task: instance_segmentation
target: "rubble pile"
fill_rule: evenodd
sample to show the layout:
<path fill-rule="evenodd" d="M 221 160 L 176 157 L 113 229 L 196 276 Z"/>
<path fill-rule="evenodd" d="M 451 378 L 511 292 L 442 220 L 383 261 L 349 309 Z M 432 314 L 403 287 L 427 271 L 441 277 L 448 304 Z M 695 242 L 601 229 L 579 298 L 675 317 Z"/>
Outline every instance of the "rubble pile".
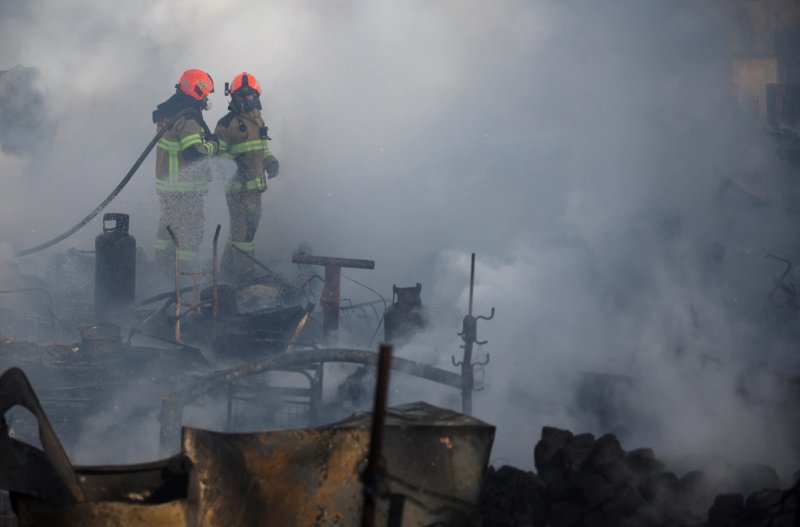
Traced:
<path fill-rule="evenodd" d="M 588 433 L 581 434 L 550 427 L 543 427 L 541 440 L 535 445 L 534 458 L 537 473 L 523 471 L 506 465 L 498 469 L 489 466 L 484 482 L 481 504 L 483 524 L 487 527 L 525 526 L 538 527 L 601 527 L 605 526 L 632 527 L 742 527 L 800 525 L 797 502 L 800 491 L 798 486 L 786 491 L 779 490 L 779 481 L 774 469 L 761 465 L 744 465 L 738 469 L 734 490 L 747 493 L 715 495 L 714 486 L 704 472 L 695 470 L 680 476 L 667 470 L 651 449 L 641 448 L 625 452 L 615 435 L 607 434 L 597 438 Z"/>
<path fill-rule="evenodd" d="M 800 497 L 800 481 L 789 490 L 765 489 L 752 493 L 745 499 L 742 494 L 722 494 L 717 496 L 708 512 L 707 527 L 792 527 L 800 524 L 800 509 L 797 502 Z"/>

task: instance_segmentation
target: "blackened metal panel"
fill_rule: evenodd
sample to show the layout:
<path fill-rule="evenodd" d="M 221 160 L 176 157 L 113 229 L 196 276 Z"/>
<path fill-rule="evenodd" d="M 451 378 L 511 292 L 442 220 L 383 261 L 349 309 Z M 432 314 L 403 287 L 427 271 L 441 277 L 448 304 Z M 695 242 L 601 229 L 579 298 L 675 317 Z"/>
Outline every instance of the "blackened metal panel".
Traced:
<path fill-rule="evenodd" d="M 18 503 L 17 508 L 19 527 L 71 527 L 75 526 L 92 527 L 190 527 L 187 503 L 183 500 L 153 505 L 148 505 L 112 502 L 91 502 L 68 505 L 60 505 L 32 500 L 23 500 Z"/>
<path fill-rule="evenodd" d="M 358 525 L 363 501 L 360 475 L 365 465 L 369 438 L 369 413 L 338 424 L 315 429 L 285 430 L 243 434 L 226 434 L 188 428 L 183 429 L 183 451 L 193 462 L 190 499 L 195 505 L 203 526 L 256 525 L 263 524 L 304 526 L 327 525 Z M 495 428 L 469 416 L 421 403 L 388 410 L 384 441 L 386 475 L 377 512 L 379 523 L 386 523 L 390 495 L 403 495 L 405 504 L 402 526 L 429 525 L 441 522 L 447 525 L 473 525 L 483 472 L 487 466 Z"/>
<path fill-rule="evenodd" d="M 60 502 L 82 502 L 85 498 L 72 466 L 41 405 L 26 375 L 18 368 L 9 368 L 0 378 L 0 415 L 5 415 L 6 411 L 17 405 L 24 407 L 37 418 L 40 440 L 43 448 L 43 452 L 9 437 L 7 428 L 4 420 L 0 420 L 0 479 L 0 484 L 4 490 L 16 491 Z"/>
<path fill-rule="evenodd" d="M 307 429 L 243 434 L 228 434 L 185 428 L 183 432 L 184 451 L 193 461 L 195 469 L 192 475 L 190 501 L 195 505 L 201 526 L 290 525 L 298 526 L 331 525 L 356 525 L 360 517 L 361 501 L 359 473 L 366 456 L 368 434 L 366 430 Z"/>

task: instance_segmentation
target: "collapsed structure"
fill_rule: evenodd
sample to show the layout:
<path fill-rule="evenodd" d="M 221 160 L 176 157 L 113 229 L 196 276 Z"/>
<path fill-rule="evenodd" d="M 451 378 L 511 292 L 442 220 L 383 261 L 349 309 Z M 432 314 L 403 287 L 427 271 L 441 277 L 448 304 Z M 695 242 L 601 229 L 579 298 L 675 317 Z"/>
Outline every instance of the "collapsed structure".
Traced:
<path fill-rule="evenodd" d="M 361 473 L 370 442 L 368 415 L 319 428 L 226 434 L 185 427 L 180 453 L 162 461 L 134 465 L 72 467 L 24 373 L 13 368 L 0 378 L 0 396 L 4 410 L 17 403 L 32 411 L 38 422 L 43 451 L 8 436 L 7 427 L 0 438 L 0 484 L 11 493 L 20 525 L 123 525 L 127 526 L 258 525 L 268 522 L 284 525 L 356 525 L 361 517 L 362 497 Z M 373 491 L 379 499 L 378 516 L 390 525 L 443 523 L 457 525 L 469 524 L 475 512 L 483 472 L 488 460 L 495 428 L 469 417 L 418 402 L 387 411 L 380 481 Z"/>
<path fill-rule="evenodd" d="M 362 372 L 379 361 L 372 350 L 336 347 L 340 322 L 357 312 L 361 321 L 372 312 L 378 328 L 383 318 L 371 303 L 356 305 L 340 303 L 341 268 L 374 268 L 374 261 L 295 254 L 292 259 L 301 272 L 293 283 L 258 263 L 267 273 L 238 289 L 217 281 L 217 228 L 210 272 L 184 272 L 176 262 L 173 290 L 135 301 L 137 274 L 149 276 L 148 262 L 137 257 L 135 240 L 128 234 L 129 216 L 108 213 L 94 254 L 72 252 L 57 262 L 54 274 L 65 278 L 31 326 L 34 332 L 21 339 L 12 335 L 21 327 L 19 309 L 9 310 L 0 351 L 6 364 L 25 368 L 8 370 L 0 385 L 5 412 L 22 405 L 35 419 L 13 410 L 4 430 L 0 482 L 8 492 L 20 525 L 107 525 L 215 525 L 258 524 L 264 516 L 285 525 L 355 524 L 361 514 L 363 465 L 370 437 L 366 417 L 353 417 L 335 424 L 325 424 L 369 403 L 370 375 L 346 378 L 347 396 L 332 401 L 323 399 L 326 363 L 359 364 Z M 465 524 L 475 517 L 483 471 L 487 464 L 495 428 L 468 416 L 419 403 L 389 410 L 385 427 L 385 475 L 374 485 L 378 515 L 393 524 Z M 60 440 L 71 450 L 100 439 L 112 453 L 115 443 L 133 435 L 145 444 L 148 422 L 157 424 L 155 452 L 162 461 L 123 465 L 72 467 Z M 412 288 L 395 288 L 397 299 L 384 308 L 390 321 L 387 339 L 404 339 L 426 325 L 419 284 Z M 395 356 L 392 370 L 447 386 L 469 399 L 475 384 L 471 376 L 433 366 Z M 183 427 L 183 414 L 195 404 L 217 408 L 216 419 L 225 433 Z M 106 438 L 85 438 L 84 422 L 106 414 L 112 409 Z M 465 319 L 464 347 L 468 354 L 477 338 L 477 320 L 470 312 Z M 314 281 L 322 281 L 320 320 L 316 315 Z M 21 295 L 46 289 L 8 289 Z M 324 266 L 324 279 L 307 266 Z M 275 431 L 235 433 L 243 428 Z M 86 274 L 94 273 L 94 293 Z M 54 314 L 67 310 L 67 322 Z M 469 354 L 461 361 L 471 366 Z"/>
<path fill-rule="evenodd" d="M 211 264 L 203 272 L 175 267 L 174 287 L 144 299 L 132 287 L 154 274 L 128 232 L 129 217 L 122 214 L 107 215 L 94 252 L 72 249 L 55 257 L 51 269 L 56 287 L 9 264 L 3 276 L 19 303 L 3 307 L 1 354 L 4 366 L 20 365 L 33 383 L 33 391 L 14 369 L 6 404 L 25 402 L 37 420 L 11 409 L 7 414 L 2 483 L 11 492 L 22 524 L 91 522 L 191 524 L 201 520 L 215 524 L 256 523 L 266 515 L 275 523 L 352 524 L 358 520 L 362 474 L 368 436 L 365 417 L 339 420 L 369 401 L 372 366 L 378 361 L 371 342 L 359 348 L 340 348 L 337 339 L 341 323 L 364 324 L 373 340 L 382 320 L 386 342 L 398 342 L 426 326 L 421 285 L 394 288 L 391 308 L 384 299 L 358 304 L 343 302 L 340 285 L 343 269 L 373 269 L 373 260 L 295 253 L 298 275 L 287 278 L 255 260 L 264 276 L 240 289 L 218 282 L 216 229 Z M 476 321 L 493 317 L 474 315 L 471 306 L 461 328 L 464 350 L 449 369 L 395 357 L 393 370 L 439 384 L 461 397 L 463 415 L 418 404 L 389 411 L 387 478 L 382 515 L 387 522 L 469 524 L 482 518 L 487 525 L 739 525 L 797 522 L 796 487 L 783 491 L 769 466 L 756 469 L 758 484 L 736 494 L 714 497 L 694 471 L 678 476 L 646 449 L 625 452 L 614 435 L 593 436 L 546 428 L 534 454 L 537 475 L 505 467 L 483 474 L 491 441 L 491 426 L 470 418 L 475 368 L 489 360 L 473 356 L 473 346 L 480 343 Z M 765 14 L 764 2 L 707 3 L 738 23 L 731 64 L 732 99 L 766 128 L 778 156 L 794 171 L 798 165 L 798 45 L 790 26 Z M 635 378 L 589 371 L 577 396 L 580 407 L 597 415 L 600 426 L 615 431 L 626 426 L 625 394 L 636 386 Z M 105 423 L 102 437 L 91 437 L 111 453 L 129 436 L 149 445 L 154 461 L 142 464 L 72 467 L 64 451 L 85 443 L 96 429 L 83 426 L 100 416 Z M 791 255 L 770 253 L 767 257 L 784 265 L 766 299 L 769 329 L 797 336 L 799 304 L 791 273 L 796 268 Z M 792 212 L 797 203 L 764 192 L 769 174 L 726 173 L 718 197 L 733 210 L 776 204 Z M 732 251 L 720 242 L 709 248 L 704 264 L 712 281 Z M 215 431 L 184 427 L 184 414 L 216 416 Z M 331 387 L 331 363 L 355 364 L 359 368 L 338 386 Z M 658 231 L 667 239 L 680 232 L 680 218 L 667 215 Z M 474 509 L 482 480 L 485 487 L 478 515 Z M 43 445 L 42 453 L 26 446 L 22 440 Z M 337 393 L 325 399 L 326 385 Z M 796 404 L 796 396 L 779 404 Z"/>

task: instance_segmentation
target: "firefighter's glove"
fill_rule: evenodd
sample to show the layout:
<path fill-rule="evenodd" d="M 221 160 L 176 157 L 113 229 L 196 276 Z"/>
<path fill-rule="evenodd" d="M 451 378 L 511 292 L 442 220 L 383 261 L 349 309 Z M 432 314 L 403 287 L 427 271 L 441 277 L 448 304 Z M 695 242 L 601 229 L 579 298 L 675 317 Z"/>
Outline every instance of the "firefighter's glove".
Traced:
<path fill-rule="evenodd" d="M 205 143 L 213 145 L 213 147 L 209 150 L 210 155 L 217 154 L 219 153 L 219 140 L 216 134 L 210 133 L 212 134 L 204 134 L 203 139 Z"/>
<path fill-rule="evenodd" d="M 272 179 L 278 176 L 279 172 L 279 163 L 276 159 L 272 159 L 265 165 L 265 171 L 268 175 L 268 179 Z"/>
<path fill-rule="evenodd" d="M 213 143 L 218 146 L 219 145 L 219 141 L 218 136 L 214 133 L 205 133 L 204 132 L 203 137 L 204 142 L 209 142 Z"/>

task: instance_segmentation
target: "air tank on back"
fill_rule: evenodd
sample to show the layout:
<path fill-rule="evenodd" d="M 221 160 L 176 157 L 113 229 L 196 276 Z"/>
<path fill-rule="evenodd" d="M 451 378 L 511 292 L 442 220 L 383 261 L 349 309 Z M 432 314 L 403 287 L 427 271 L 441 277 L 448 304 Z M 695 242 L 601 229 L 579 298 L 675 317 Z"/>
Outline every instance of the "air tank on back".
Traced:
<path fill-rule="evenodd" d="M 95 242 L 95 317 L 97 322 L 109 320 L 114 311 L 131 305 L 135 298 L 136 264 L 136 242 L 134 237 L 128 234 L 129 224 L 129 215 L 120 213 L 108 213 L 103 215 L 103 234 L 97 236 Z"/>

